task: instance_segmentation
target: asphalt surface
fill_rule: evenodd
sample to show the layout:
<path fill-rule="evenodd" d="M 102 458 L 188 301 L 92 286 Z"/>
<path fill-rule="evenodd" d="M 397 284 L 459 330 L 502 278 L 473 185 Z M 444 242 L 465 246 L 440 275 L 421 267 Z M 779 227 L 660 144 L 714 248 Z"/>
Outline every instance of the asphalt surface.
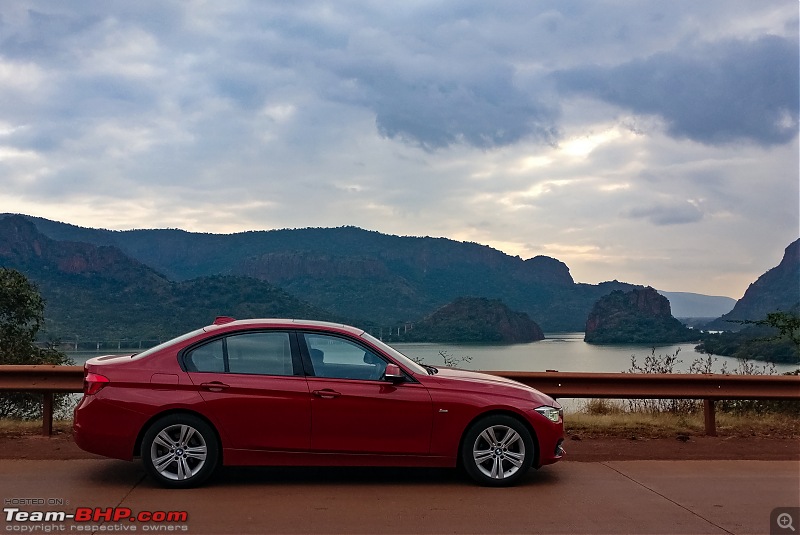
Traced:
<path fill-rule="evenodd" d="M 531 473 L 520 486 L 503 490 L 476 487 L 453 470 L 351 469 L 227 468 L 201 489 L 175 491 L 158 488 L 145 476 L 139 463 L 99 459 L 77 460 L 0 460 L 0 498 L 5 502 L 0 527 L 4 533 L 121 533 L 125 532 L 222 533 L 520 533 L 721 534 L 770 533 L 770 513 L 775 507 L 800 506 L 800 461 L 642 461 L 566 462 Z M 132 513 L 184 511 L 189 515 L 185 522 L 108 521 L 20 521 L 18 516 L 9 520 L 8 510 L 74 513 L 79 508 L 128 508 Z"/>

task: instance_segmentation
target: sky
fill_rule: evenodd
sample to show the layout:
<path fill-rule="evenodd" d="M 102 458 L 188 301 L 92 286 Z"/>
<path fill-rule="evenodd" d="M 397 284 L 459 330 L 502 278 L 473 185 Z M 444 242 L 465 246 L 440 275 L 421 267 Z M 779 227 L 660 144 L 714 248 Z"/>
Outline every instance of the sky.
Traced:
<path fill-rule="evenodd" d="M 798 136 L 799 71 L 798 2 L 788 0 L 616 1 L 385 1 L 290 2 L 258 0 L 83 0 L 79 2 L 16 0 L 0 3 L 0 212 L 23 213 L 85 226 L 114 229 L 171 228 L 218 233 L 285 228 L 356 226 L 394 235 L 434 236 L 481 243 L 524 258 L 545 254 L 565 262 L 577 282 L 595 283 L 613 279 L 670 290 L 739 297 L 758 276 L 780 262 L 785 247 L 800 235 Z"/>

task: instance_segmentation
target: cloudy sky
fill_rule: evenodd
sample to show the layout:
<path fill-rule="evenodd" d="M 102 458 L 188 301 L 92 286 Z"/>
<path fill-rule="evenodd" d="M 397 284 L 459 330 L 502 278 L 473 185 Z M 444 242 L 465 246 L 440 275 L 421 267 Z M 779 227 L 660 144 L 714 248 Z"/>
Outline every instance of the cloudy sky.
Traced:
<path fill-rule="evenodd" d="M 0 212 L 26 213 L 86 226 L 116 229 L 176 227 L 194 231 L 225 233 L 245 230 L 350 225 L 397 235 L 440 236 L 483 243 L 524 258 L 545 254 L 567 262 L 576 281 L 623 280 L 669 290 L 741 297 L 750 282 L 780 261 L 784 248 L 798 236 L 798 3 L 790 0 L 617 1 L 402 1 L 274 2 L 254 0 L 62 1 L 15 0 L 0 3 Z"/>

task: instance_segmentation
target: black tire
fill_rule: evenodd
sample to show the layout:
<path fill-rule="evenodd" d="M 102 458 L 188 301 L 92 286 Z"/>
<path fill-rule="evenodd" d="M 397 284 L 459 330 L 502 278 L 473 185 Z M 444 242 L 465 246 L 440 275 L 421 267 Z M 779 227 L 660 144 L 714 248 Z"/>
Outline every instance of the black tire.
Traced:
<path fill-rule="evenodd" d="M 141 448 L 141 456 L 145 470 L 157 482 L 162 486 L 170 488 L 188 488 L 198 486 L 207 480 L 215 471 L 219 462 L 219 446 L 216 434 L 211 426 L 199 417 L 188 414 L 172 414 L 159 419 L 150 426 L 143 437 Z"/>
<path fill-rule="evenodd" d="M 514 485 L 527 473 L 533 462 L 535 454 L 535 446 L 530 431 L 516 418 L 506 415 L 489 415 L 475 422 L 465 433 L 460 454 L 462 465 L 468 475 L 475 481 L 483 486 L 502 487 Z"/>

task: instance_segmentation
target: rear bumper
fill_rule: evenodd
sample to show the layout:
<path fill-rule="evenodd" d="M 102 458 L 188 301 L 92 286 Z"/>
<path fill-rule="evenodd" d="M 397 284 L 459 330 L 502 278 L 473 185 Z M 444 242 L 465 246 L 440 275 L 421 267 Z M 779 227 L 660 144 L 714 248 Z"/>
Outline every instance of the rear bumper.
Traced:
<path fill-rule="evenodd" d="M 139 431 L 145 422 L 145 417 L 138 413 L 124 409 L 94 396 L 84 396 L 74 411 L 73 428 L 73 437 L 76 444 L 85 451 L 112 458 L 127 460 L 132 460 L 134 455 L 134 448 Z"/>

